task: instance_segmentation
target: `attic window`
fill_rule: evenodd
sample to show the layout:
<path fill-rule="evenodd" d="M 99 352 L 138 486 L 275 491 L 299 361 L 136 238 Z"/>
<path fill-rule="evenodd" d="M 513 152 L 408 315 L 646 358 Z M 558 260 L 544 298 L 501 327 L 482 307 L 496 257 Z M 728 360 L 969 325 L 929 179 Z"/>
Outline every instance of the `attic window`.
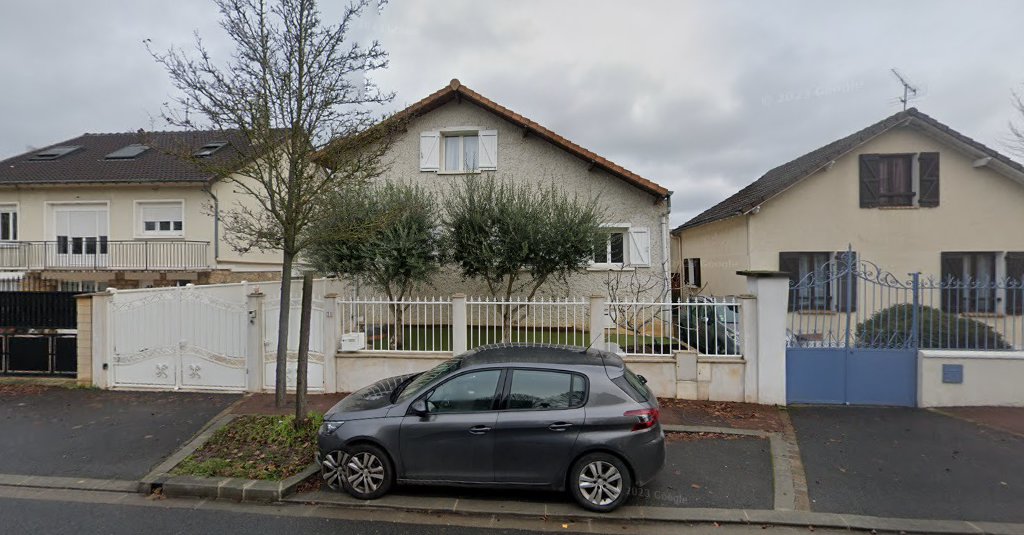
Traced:
<path fill-rule="evenodd" d="M 227 142 L 223 141 L 217 141 L 208 143 L 196 150 L 192 156 L 201 158 L 211 156 L 216 152 L 223 147 L 227 145 Z"/>
<path fill-rule="evenodd" d="M 34 161 L 39 161 L 54 160 L 71 153 L 81 148 L 81 146 L 59 146 L 55 147 L 49 148 L 34 154 L 28 159 Z"/>
<path fill-rule="evenodd" d="M 128 160 L 133 159 L 149 149 L 148 146 L 140 144 L 132 144 L 104 156 L 106 160 Z"/>

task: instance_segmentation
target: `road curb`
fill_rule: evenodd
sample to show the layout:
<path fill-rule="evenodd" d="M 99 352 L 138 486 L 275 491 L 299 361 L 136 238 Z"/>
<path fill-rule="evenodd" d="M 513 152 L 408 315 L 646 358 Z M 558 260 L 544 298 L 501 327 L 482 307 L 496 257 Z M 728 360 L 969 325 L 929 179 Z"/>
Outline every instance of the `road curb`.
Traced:
<path fill-rule="evenodd" d="M 250 502 L 278 502 L 294 493 L 300 483 L 318 471 L 316 464 L 312 464 L 297 474 L 283 480 L 256 480 L 222 477 L 211 478 L 190 476 L 169 476 L 160 483 L 163 495 L 170 497 L 189 497 L 221 499 Z"/>
<path fill-rule="evenodd" d="M 188 442 L 169 456 L 138 482 L 137 487 L 138 492 L 147 494 L 162 486 L 167 481 L 178 476 L 170 475 L 171 470 L 208 441 L 216 431 L 225 426 L 238 416 L 228 413 L 224 410 L 221 414 L 214 418 Z"/>
<path fill-rule="evenodd" d="M 38 476 L 14 474 L 0 474 L 0 486 L 32 488 L 115 492 L 135 492 L 138 484 L 136 481 L 127 480 L 83 478 L 56 476 Z"/>
<path fill-rule="evenodd" d="M 390 496 L 371 501 L 357 500 L 339 492 L 318 491 L 313 493 L 297 494 L 282 499 L 287 503 L 335 507 L 360 510 L 397 511 L 419 513 L 447 513 L 491 517 L 507 516 L 558 519 L 573 521 L 617 520 L 688 524 L 735 524 L 821 528 L 868 531 L 955 535 L 974 535 L 981 534 L 1004 535 L 1024 533 L 1024 524 L 1010 523 L 894 518 L 802 511 L 626 506 L 610 513 L 591 513 L 568 503 L 545 503 L 501 502 L 489 500 L 459 498 Z"/>

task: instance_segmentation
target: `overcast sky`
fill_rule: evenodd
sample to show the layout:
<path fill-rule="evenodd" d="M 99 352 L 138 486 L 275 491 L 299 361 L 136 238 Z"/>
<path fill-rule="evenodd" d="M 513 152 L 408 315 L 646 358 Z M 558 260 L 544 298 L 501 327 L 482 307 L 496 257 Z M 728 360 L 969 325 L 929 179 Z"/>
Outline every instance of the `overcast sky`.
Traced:
<path fill-rule="evenodd" d="M 398 93 L 392 109 L 412 103 L 457 77 L 471 88 L 673 191 L 673 225 L 679 224 L 753 180 L 768 169 L 898 111 L 901 88 L 888 69 L 897 67 L 922 90 L 914 105 L 946 124 L 999 150 L 1006 151 L 1013 89 L 1024 89 L 1024 2 L 1010 1 L 712 1 L 670 2 L 432 1 L 392 0 L 382 14 L 366 17 L 359 31 L 380 39 L 391 55 L 390 69 L 376 77 L 382 86 Z M 195 30 L 217 51 L 230 51 L 217 23 L 217 11 L 209 0 L 106 0 L 99 2 L 36 0 L 32 2 L 4 1 L 0 16 L 0 159 L 84 133 L 164 128 L 156 117 L 173 92 L 165 74 L 141 44 L 148 37 L 157 49 L 189 44 Z M 326 19 L 337 16 L 339 1 L 323 1 Z"/>

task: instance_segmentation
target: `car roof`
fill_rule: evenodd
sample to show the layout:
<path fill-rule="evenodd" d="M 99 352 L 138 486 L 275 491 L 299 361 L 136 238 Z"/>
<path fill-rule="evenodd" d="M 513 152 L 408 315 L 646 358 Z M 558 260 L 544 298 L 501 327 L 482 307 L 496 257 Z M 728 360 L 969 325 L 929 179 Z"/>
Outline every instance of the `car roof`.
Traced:
<path fill-rule="evenodd" d="M 623 360 L 616 354 L 591 348 L 532 344 L 500 344 L 480 347 L 462 355 L 463 367 L 500 364 L 507 365 L 571 366 L 602 366 L 614 368 L 624 368 Z"/>

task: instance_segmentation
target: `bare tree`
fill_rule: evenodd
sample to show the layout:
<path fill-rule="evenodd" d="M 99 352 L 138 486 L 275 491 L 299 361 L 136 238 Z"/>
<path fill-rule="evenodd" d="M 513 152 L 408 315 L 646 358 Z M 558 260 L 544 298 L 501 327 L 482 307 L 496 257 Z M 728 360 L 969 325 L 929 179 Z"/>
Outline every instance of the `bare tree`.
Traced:
<path fill-rule="evenodd" d="M 1012 137 L 1010 141 L 1012 149 L 1019 155 L 1024 156 L 1024 93 L 1016 90 L 1012 92 L 1012 102 L 1017 114 L 1016 120 L 1011 120 L 1009 126 Z"/>
<path fill-rule="evenodd" d="M 364 45 L 350 40 L 351 25 L 374 3 L 369 0 L 357 0 L 348 5 L 337 24 L 324 23 L 316 0 L 214 0 L 221 14 L 221 26 L 234 43 L 234 51 L 224 63 L 217 62 L 197 34 L 193 54 L 174 47 L 164 53 L 149 52 L 165 68 L 180 94 L 163 114 L 170 124 L 190 129 L 215 129 L 229 131 L 241 138 L 247 157 L 242 165 L 220 173 L 248 200 L 222 210 L 226 242 L 239 251 L 280 251 L 282 255 L 281 299 L 277 353 L 276 400 L 279 407 L 285 403 L 288 336 L 292 272 L 296 259 L 312 239 L 308 231 L 322 219 L 324 194 L 344 184 L 376 177 L 384 171 L 390 126 L 372 127 L 376 122 L 369 105 L 387 103 L 394 95 L 381 91 L 369 78 L 370 73 L 387 67 L 387 54 L 376 40 Z"/>

